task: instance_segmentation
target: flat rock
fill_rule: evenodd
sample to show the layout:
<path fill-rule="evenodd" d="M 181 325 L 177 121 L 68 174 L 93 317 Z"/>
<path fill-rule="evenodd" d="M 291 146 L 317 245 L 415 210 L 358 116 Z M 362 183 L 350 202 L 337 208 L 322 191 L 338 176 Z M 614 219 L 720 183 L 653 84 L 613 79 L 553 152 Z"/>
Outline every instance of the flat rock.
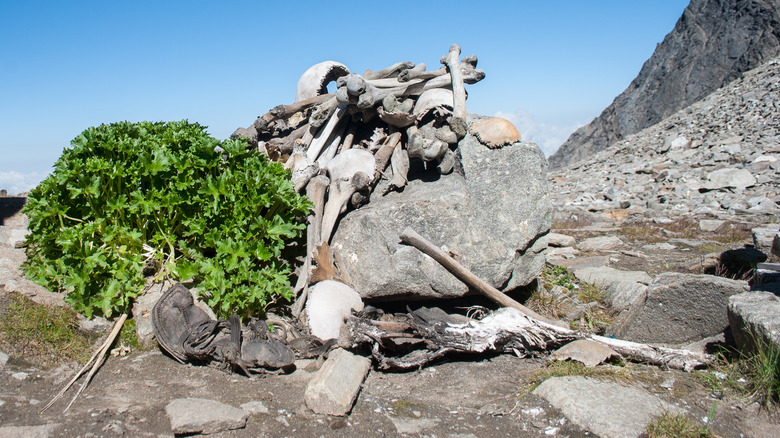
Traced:
<path fill-rule="evenodd" d="M 521 142 L 491 150 L 468 134 L 459 144 L 462 172 L 458 169 L 450 175 L 433 176 L 428 172 L 410 171 L 408 184 L 401 193 L 392 192 L 383 197 L 381 184 L 374 190 L 369 204 L 348 213 L 341 219 L 332 240 L 332 247 L 341 261 L 340 270 L 350 278 L 354 288 L 364 299 L 403 295 L 419 297 L 455 297 L 465 295 L 470 289 L 432 259 L 413 247 L 401 244 L 399 236 L 409 226 L 434 244 L 445 247 L 464 266 L 496 288 L 505 291 L 529 284 L 538 276 L 545 261 L 546 243 L 543 238 L 550 228 L 552 213 L 546 182 L 547 162 L 535 143 Z"/>
<path fill-rule="evenodd" d="M 749 290 L 748 282 L 709 275 L 703 275 L 672 273 L 662 273 L 654 280 L 628 311 L 624 312 L 610 329 L 611 333 L 622 339 L 638 342 L 675 344 L 693 342 L 719 333 L 728 327 L 729 323 L 727 312 L 729 297 Z"/>
<path fill-rule="evenodd" d="M 652 278 L 644 271 L 623 271 L 604 266 L 605 267 L 589 267 L 579 268 L 574 270 L 574 275 L 582 281 L 595 284 L 604 288 L 604 300 L 614 309 L 618 311 L 626 310 L 630 306 L 638 299 L 647 288 L 648 285 L 652 282 Z"/>
<path fill-rule="evenodd" d="M 239 429 L 245 427 L 249 414 L 243 410 L 214 400 L 195 398 L 173 399 L 165 408 L 171 424 L 171 429 L 174 434 L 193 434 L 197 433 L 208 434 L 229 430 Z"/>
<path fill-rule="evenodd" d="M 360 390 L 363 382 L 370 368 L 371 362 L 369 358 L 356 355 L 341 348 L 331 351 L 328 358 L 308 384 L 304 396 L 305 403 L 311 410 L 319 414 L 343 416 L 349 413 Z"/>
<path fill-rule="evenodd" d="M 594 367 L 608 360 L 613 357 L 619 357 L 619 354 L 607 346 L 603 344 L 587 339 L 580 339 L 571 342 L 565 345 L 551 354 L 551 359 L 562 361 L 567 360 L 572 360 L 580 362 L 589 367 Z"/>
<path fill-rule="evenodd" d="M 765 345 L 771 343 L 780 349 L 780 298 L 769 292 L 746 292 L 729 297 L 728 318 L 735 341 L 740 348 L 750 351 L 755 349 L 755 339 L 756 335 Z"/>
<path fill-rule="evenodd" d="M 558 233 L 554 233 L 550 232 L 552 233 L 547 234 L 546 238 L 548 246 L 563 248 L 564 247 L 571 247 L 575 245 L 576 241 L 574 237 L 567 235 Z"/>
<path fill-rule="evenodd" d="M 581 242 L 577 246 L 579 250 L 586 251 L 597 251 L 614 249 L 622 246 L 624 242 L 618 236 L 600 236 L 598 237 L 588 238 Z"/>
<path fill-rule="evenodd" d="M 56 436 L 54 432 L 60 425 L 60 423 L 53 423 L 49 424 L 30 426 L 6 426 L 0 427 L 0 438 L 46 438 Z"/>
<path fill-rule="evenodd" d="M 633 438 L 639 436 L 653 418 L 660 416 L 667 412 L 680 413 L 681 409 L 668 403 L 640 388 L 624 386 L 616 383 L 606 382 L 579 376 L 547 378 L 533 393 L 544 398 L 552 405 L 563 412 L 568 419 L 577 425 L 603 438 Z"/>
<path fill-rule="evenodd" d="M 778 233 L 779 225 L 774 225 L 772 226 L 768 226 L 758 227 L 751 229 L 753 239 L 753 243 L 756 249 L 768 255 L 771 254 L 772 245 L 775 237 Z"/>
<path fill-rule="evenodd" d="M 609 265 L 609 256 L 593 256 L 591 257 L 577 257 L 568 259 L 552 260 L 550 261 L 553 265 L 565 267 L 569 269 L 578 269 L 588 267 L 603 267 Z"/>
<path fill-rule="evenodd" d="M 748 171 L 744 169 L 728 168 L 712 171 L 707 177 L 707 181 L 704 186 L 705 188 L 710 190 L 726 188 L 734 188 L 738 190 L 742 190 L 748 187 L 755 185 L 757 181 L 755 177 Z"/>

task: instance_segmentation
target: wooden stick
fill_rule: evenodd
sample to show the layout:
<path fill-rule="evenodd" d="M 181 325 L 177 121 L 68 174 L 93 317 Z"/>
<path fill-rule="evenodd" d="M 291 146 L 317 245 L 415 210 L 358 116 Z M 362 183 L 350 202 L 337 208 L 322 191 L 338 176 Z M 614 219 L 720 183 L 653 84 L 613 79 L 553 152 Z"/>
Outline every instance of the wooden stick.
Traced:
<path fill-rule="evenodd" d="M 446 269 L 460 280 L 497 303 L 507 307 L 513 307 L 528 316 L 555 326 L 563 327 L 567 326 L 564 322 L 547 318 L 537 313 L 509 297 L 475 275 L 440 249 L 427 240 L 410 228 L 406 228 L 399 238 L 404 242 L 413 246 L 431 257 L 439 263 Z"/>
<path fill-rule="evenodd" d="M 89 374 L 79 390 L 65 409 L 63 413 L 69 409 L 76 399 L 87 386 L 98 369 L 105 360 L 106 353 L 119 333 L 129 314 L 125 313 L 117 320 L 111 332 L 106 340 L 96 352 L 92 356 L 84 366 L 71 380 L 38 414 L 41 414 L 54 404 L 68 390 L 90 365 L 94 361 L 95 361 Z"/>

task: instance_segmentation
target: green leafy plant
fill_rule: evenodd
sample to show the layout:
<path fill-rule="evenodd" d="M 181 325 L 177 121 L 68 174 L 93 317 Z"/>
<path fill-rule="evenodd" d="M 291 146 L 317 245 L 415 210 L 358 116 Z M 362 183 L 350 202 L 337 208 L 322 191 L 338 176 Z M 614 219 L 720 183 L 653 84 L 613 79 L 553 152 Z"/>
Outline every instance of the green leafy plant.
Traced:
<path fill-rule="evenodd" d="M 576 280 L 573 274 L 568 271 L 566 267 L 547 264 L 546 263 L 542 270 L 541 277 L 544 282 L 560 286 L 570 291 L 575 288 Z"/>
<path fill-rule="evenodd" d="M 28 277 L 47 288 L 66 292 L 68 302 L 78 311 L 88 316 L 99 314 L 109 316 L 124 312 L 142 290 L 145 270 L 176 280 L 192 280 L 202 291 L 202 297 L 221 316 L 237 313 L 244 315 L 263 310 L 274 301 L 291 298 L 289 283 L 290 266 L 282 259 L 282 251 L 291 240 L 300 236 L 311 203 L 295 192 L 288 170 L 248 147 L 243 140 L 219 141 L 209 136 L 202 125 L 183 121 L 170 123 L 124 122 L 88 128 L 73 140 L 56 163 L 53 173 L 31 192 L 24 211 L 29 217 L 28 258 L 23 267 Z"/>

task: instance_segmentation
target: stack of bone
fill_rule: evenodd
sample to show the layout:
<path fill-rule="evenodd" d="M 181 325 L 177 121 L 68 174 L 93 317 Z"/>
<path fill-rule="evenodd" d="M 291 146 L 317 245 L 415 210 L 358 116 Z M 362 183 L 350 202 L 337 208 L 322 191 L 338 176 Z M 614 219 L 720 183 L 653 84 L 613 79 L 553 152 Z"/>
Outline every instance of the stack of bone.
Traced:
<path fill-rule="evenodd" d="M 319 248 L 318 269 L 324 260 L 330 260 L 330 251 L 327 247 L 339 217 L 350 207 L 357 208 L 368 202 L 373 189 L 380 185 L 385 193 L 404 190 L 411 159 L 420 159 L 443 175 L 451 173 L 457 164 L 456 149 L 458 143 L 467 133 L 465 84 L 473 84 L 485 78 L 484 72 L 476 68 L 477 58 L 472 55 L 460 59 L 460 47 L 454 43 L 441 59 L 442 68 L 428 72 L 425 65 L 402 62 L 380 71 L 367 70 L 363 75 L 353 74 L 342 64 L 330 60 L 313 66 L 299 79 L 295 102 L 290 105 L 279 105 L 260 117 L 248 128 L 239 128 L 232 137 L 246 137 L 273 160 L 283 162 L 291 171 L 296 190 L 307 194 L 315 206 L 307 231 L 307 256 L 294 289 L 300 296 L 293 309 L 296 314 L 300 312 L 308 294 L 309 285 L 325 279 L 344 281 L 334 271 L 326 276 L 323 269 L 312 275 L 313 262 Z M 508 143 L 520 140 L 515 129 L 508 137 Z M 327 86 L 335 81 L 337 88 L 336 93 L 328 93 Z M 491 147 L 502 146 L 501 140 L 484 142 Z"/>

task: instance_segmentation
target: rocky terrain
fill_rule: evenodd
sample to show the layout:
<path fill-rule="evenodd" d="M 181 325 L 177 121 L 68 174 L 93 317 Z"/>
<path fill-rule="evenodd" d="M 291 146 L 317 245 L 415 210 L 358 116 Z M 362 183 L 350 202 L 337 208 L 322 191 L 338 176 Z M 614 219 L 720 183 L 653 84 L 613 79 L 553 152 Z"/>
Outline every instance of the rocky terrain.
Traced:
<path fill-rule="evenodd" d="M 604 212 L 612 217 L 702 215 L 723 219 L 733 218 L 745 213 L 768 223 L 778 216 L 780 199 L 780 111 L 780 59 L 774 59 L 691 106 L 579 163 L 549 174 L 551 196 L 558 211 L 582 209 L 592 212 Z"/>
<path fill-rule="evenodd" d="M 704 97 L 738 77 L 744 72 L 757 67 L 780 53 L 780 3 L 776 0 L 693 0 L 686 9 L 674 28 L 658 46 L 631 84 L 592 122 L 576 131 L 549 160 L 552 168 L 558 169 L 586 158 L 612 144 L 659 122 Z"/>
<path fill-rule="evenodd" d="M 333 240 L 350 250 L 349 261 L 368 258 L 345 243 L 368 224 L 385 232 L 379 244 L 366 244 L 413 260 L 395 264 L 414 273 L 426 269 L 451 285 L 424 274 L 437 299 L 410 302 L 403 285 L 397 286 L 403 299 L 368 301 L 388 313 L 435 305 L 471 323 L 498 309 L 496 304 L 468 294 L 464 287 L 439 266 L 396 240 L 399 231 L 371 215 L 385 207 L 401 225 L 410 222 L 435 237 L 456 229 L 447 244 L 463 233 L 451 223 L 476 215 L 480 217 L 474 238 L 485 257 L 530 257 L 532 267 L 546 266 L 536 281 L 503 268 L 492 280 L 511 296 L 544 315 L 561 320 L 578 333 L 601 334 L 638 343 L 629 345 L 666 353 L 653 365 L 636 361 L 637 354 L 621 356 L 601 343 L 579 339 L 554 350 L 528 354 L 460 353 L 405 372 L 382 372 L 369 348 L 335 349 L 317 358 L 298 358 L 287 372 L 247 377 L 202 366 L 181 364 L 155 347 L 137 347 L 120 341 L 85 392 L 66 410 L 73 389 L 44 413 L 41 409 L 80 367 L 65 359 L 48 368 L 8 347 L 0 353 L 0 437 L 217 435 L 222 436 L 275 436 L 640 437 L 651 424 L 666 430 L 665 436 L 678 436 L 661 418 L 671 417 L 701 431 L 698 436 L 747 437 L 780 437 L 780 411 L 752 372 L 760 363 L 706 356 L 725 348 L 755 351 L 757 342 L 780 346 L 780 276 L 772 270 L 780 251 L 778 173 L 780 153 L 780 60 L 775 59 L 645 130 L 592 157 L 539 179 L 547 166 L 534 144 L 512 140 L 504 148 L 484 149 L 470 133 L 458 142 L 456 171 L 419 178 L 407 173 L 409 186 L 397 193 L 374 192 L 369 204 L 346 212 Z M 24 198 L 0 198 L 0 318 L 5 317 L 12 294 L 19 293 L 45 305 L 63 305 L 62 294 L 50 292 L 24 279 L 19 267 L 25 258 L 26 217 L 19 212 Z M 498 198 L 507 205 L 525 189 L 534 196 L 507 210 L 494 205 L 448 219 L 447 196 L 460 212 Z M 506 168 L 510 159 L 527 159 L 527 169 L 498 196 L 492 192 L 513 170 Z M 468 251 L 469 245 L 457 241 L 446 249 L 477 272 L 482 259 Z M 509 228 L 516 226 L 520 249 L 483 237 Z M 707 366 L 681 366 L 671 359 L 682 349 L 691 357 L 709 360 Z M 104 320 L 80 321 L 80 329 L 105 336 L 110 326 Z M 133 309 L 137 334 L 142 331 L 150 311 Z M 700 8 L 721 8 L 721 2 L 694 2 L 683 21 Z M 395 273 L 392 260 L 360 269 L 383 269 L 382 275 Z M 775 7 L 766 2 L 744 2 L 763 11 Z M 451 189 L 480 179 L 475 189 Z M 427 184 L 438 199 L 417 191 Z M 456 294 L 441 294 L 445 287 L 464 289 Z M 395 348 L 404 349 L 404 339 L 397 336 Z M 251 140 L 263 142 L 246 129 Z"/>

